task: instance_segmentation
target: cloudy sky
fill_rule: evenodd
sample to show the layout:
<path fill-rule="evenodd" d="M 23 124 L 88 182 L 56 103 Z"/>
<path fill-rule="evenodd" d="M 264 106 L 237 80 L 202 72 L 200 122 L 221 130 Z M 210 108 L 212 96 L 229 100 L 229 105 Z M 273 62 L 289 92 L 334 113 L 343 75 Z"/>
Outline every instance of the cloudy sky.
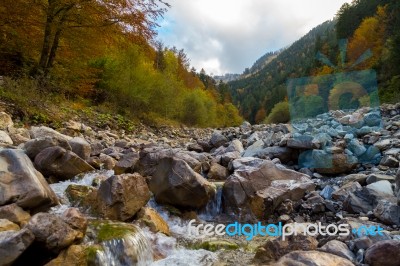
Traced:
<path fill-rule="evenodd" d="M 305 34 L 314 27 L 327 20 L 332 19 L 342 4 L 351 0 L 226 0 L 171 0 L 166 1 L 172 5 L 162 20 L 159 21 L 158 38 L 170 47 L 175 46 L 179 49 L 183 48 L 191 60 L 191 65 L 198 70 L 204 68 L 208 74 L 242 73 L 245 68 L 251 66 L 259 57 L 270 51 L 274 51 L 291 44 Z"/>

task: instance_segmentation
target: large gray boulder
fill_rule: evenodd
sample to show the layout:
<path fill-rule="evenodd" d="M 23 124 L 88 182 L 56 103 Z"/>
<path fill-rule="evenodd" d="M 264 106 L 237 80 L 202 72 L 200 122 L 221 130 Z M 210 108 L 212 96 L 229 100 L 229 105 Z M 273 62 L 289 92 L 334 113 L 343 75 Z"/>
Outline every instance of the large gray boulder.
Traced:
<path fill-rule="evenodd" d="M 75 137 L 68 142 L 71 147 L 72 151 L 84 160 L 88 160 L 90 156 L 91 152 L 91 145 L 84 139 L 79 137 Z"/>
<path fill-rule="evenodd" d="M 31 139 L 49 137 L 54 138 L 61 141 L 68 141 L 72 139 L 72 137 L 62 134 L 53 129 L 52 129 L 48 127 L 43 126 L 39 127 L 32 127 L 30 131 Z"/>
<path fill-rule="evenodd" d="M 28 229 L 25 228 L 19 231 L 8 231 L 0 232 L 0 266 L 7 265 L 11 265 L 27 248 L 31 245 L 35 238 L 34 234 Z"/>
<path fill-rule="evenodd" d="M 149 186 L 154 195 L 157 202 L 165 204 L 170 204 L 177 207 L 198 208 L 205 206 L 210 199 L 214 197 L 215 193 L 215 186 L 202 177 L 201 175 L 192 170 L 186 162 L 182 160 L 174 158 L 162 158 L 154 168 L 154 171 L 149 182 Z"/>
<path fill-rule="evenodd" d="M 239 216 L 244 220 L 250 220 L 254 218 L 264 219 L 274 211 L 284 200 L 289 199 L 295 201 L 299 200 L 304 196 L 307 191 L 311 191 L 315 189 L 314 183 L 310 180 L 308 176 L 292 170 L 279 168 L 271 161 L 264 161 L 261 165 L 255 164 L 257 167 L 249 167 L 243 166 L 227 179 L 223 187 L 223 197 L 224 207 L 228 214 Z"/>
<path fill-rule="evenodd" d="M 56 196 L 40 172 L 35 169 L 31 161 L 25 153 L 21 150 L 4 149 L 0 151 L 0 206 L 6 204 L 15 203 L 19 206 L 25 209 L 30 209 L 43 208 L 55 205 L 58 201 Z"/>
<path fill-rule="evenodd" d="M 104 217 L 116 220 L 125 221 L 131 218 L 147 203 L 150 198 L 150 193 L 145 178 L 136 173 L 136 174 L 115 175 L 102 182 L 97 193 L 97 199 L 99 211 Z"/>
<path fill-rule="evenodd" d="M 88 172 L 95 169 L 87 163 L 74 153 L 66 150 L 60 147 L 49 147 L 44 150 L 38 154 L 35 158 L 35 164 L 39 171 L 41 171 L 44 175 L 53 176 L 60 180 L 65 180 L 70 179 L 77 175 L 81 173 Z"/>
<path fill-rule="evenodd" d="M 71 150 L 71 147 L 68 142 L 62 139 L 60 139 L 49 137 L 41 137 L 34 139 L 30 140 L 23 145 L 23 149 L 29 157 L 30 157 L 33 161 L 37 154 L 38 154 L 45 149 L 51 147 L 59 146 L 67 150 Z"/>

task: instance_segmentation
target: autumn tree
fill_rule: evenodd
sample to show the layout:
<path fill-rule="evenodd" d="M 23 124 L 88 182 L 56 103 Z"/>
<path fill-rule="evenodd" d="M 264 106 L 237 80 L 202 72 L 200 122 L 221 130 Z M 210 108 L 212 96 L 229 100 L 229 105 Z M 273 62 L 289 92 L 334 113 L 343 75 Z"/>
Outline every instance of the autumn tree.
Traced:
<path fill-rule="evenodd" d="M 152 0 L 118 0 L 102 1 L 80 0 L 44 0 L 40 3 L 43 7 L 46 19 L 44 25 L 43 43 L 38 64 L 38 69 L 46 73 L 53 67 L 55 58 L 59 48 L 61 38 L 70 30 L 76 28 L 94 28 L 100 29 L 111 26 L 117 25 L 120 31 L 140 36 L 146 39 L 150 38 L 155 34 L 154 29 L 156 19 L 164 13 L 165 9 L 159 7 L 158 2 L 164 3 L 160 0 L 158 1 Z"/>

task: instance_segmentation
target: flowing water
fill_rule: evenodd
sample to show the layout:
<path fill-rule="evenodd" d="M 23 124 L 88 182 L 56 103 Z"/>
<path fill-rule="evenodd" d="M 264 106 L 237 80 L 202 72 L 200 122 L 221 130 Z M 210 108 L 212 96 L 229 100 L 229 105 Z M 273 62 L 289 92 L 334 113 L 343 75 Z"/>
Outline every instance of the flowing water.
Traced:
<path fill-rule="evenodd" d="M 151 265 L 155 266 L 172 265 L 183 265 L 212 266 L 217 259 L 216 253 L 201 249 L 191 249 L 186 247 L 182 242 L 188 243 L 194 241 L 196 237 L 187 235 L 189 221 L 181 219 L 181 218 L 170 214 L 165 208 L 157 204 L 153 198 L 148 202 L 147 207 L 154 208 L 169 225 L 171 236 L 167 236 L 163 234 L 151 232 L 147 227 L 141 228 L 132 224 L 128 224 L 135 227 L 135 232 L 126 234 L 123 238 L 119 238 L 101 242 L 100 244 L 101 248 L 95 251 L 95 264 L 101 266 L 118 266 L 133 265 L 144 266 Z M 95 179 L 100 177 L 105 178 L 111 177 L 114 173 L 113 171 L 106 171 L 94 171 L 83 176 L 50 185 L 62 204 L 52 208 L 51 212 L 55 214 L 61 214 L 72 205 L 64 193 L 69 185 L 73 185 L 92 186 Z M 217 192 L 214 198 L 199 214 L 199 218 L 206 221 L 212 221 L 215 217 L 221 213 L 221 207 L 222 189 L 218 188 Z M 93 245 L 93 241 L 85 241 L 86 245 Z"/>

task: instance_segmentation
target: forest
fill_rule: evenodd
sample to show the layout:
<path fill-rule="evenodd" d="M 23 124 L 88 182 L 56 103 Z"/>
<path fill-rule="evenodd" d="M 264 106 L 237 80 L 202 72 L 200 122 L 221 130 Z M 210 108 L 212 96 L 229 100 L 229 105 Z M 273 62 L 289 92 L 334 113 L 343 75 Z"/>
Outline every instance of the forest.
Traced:
<path fill-rule="evenodd" d="M 237 105 L 243 117 L 253 123 L 288 122 L 289 118 L 288 104 L 283 104 L 288 101 L 287 88 L 287 80 L 295 78 L 333 74 L 345 71 L 353 71 L 370 69 L 376 71 L 379 90 L 380 103 L 391 102 L 399 102 L 400 96 L 400 2 L 395 0 L 355 0 L 350 4 L 344 4 L 337 13 L 335 18 L 316 27 L 303 37 L 279 53 L 275 59 L 265 65 L 262 69 L 229 83 L 234 103 Z M 357 65 L 353 69 L 333 66 L 341 66 L 341 52 L 339 48 L 340 40 L 347 40 L 347 48 L 344 60 L 346 66 Z M 373 54 L 359 65 L 357 60 L 368 50 Z M 322 54 L 325 60 L 320 60 Z M 332 62 L 331 66 L 325 62 Z"/>
<path fill-rule="evenodd" d="M 190 60 L 183 50 L 173 47 L 167 47 L 156 39 L 157 20 L 161 18 L 170 7 L 168 3 L 158 0 L 133 1 L 129 0 L 91 1 L 87 0 L 2 0 L 0 4 L 0 75 L 3 81 L 0 85 L 0 98 L 19 107 L 23 120 L 30 121 L 45 122 L 55 119 L 55 115 L 45 110 L 65 106 L 81 109 L 92 108 L 108 114 L 122 115 L 128 119 L 143 120 L 158 124 L 171 123 L 181 123 L 189 126 L 208 127 L 230 126 L 240 124 L 242 120 L 237 109 L 231 102 L 229 92 L 226 87 L 217 83 L 203 71 L 197 71 L 190 67 Z"/>

